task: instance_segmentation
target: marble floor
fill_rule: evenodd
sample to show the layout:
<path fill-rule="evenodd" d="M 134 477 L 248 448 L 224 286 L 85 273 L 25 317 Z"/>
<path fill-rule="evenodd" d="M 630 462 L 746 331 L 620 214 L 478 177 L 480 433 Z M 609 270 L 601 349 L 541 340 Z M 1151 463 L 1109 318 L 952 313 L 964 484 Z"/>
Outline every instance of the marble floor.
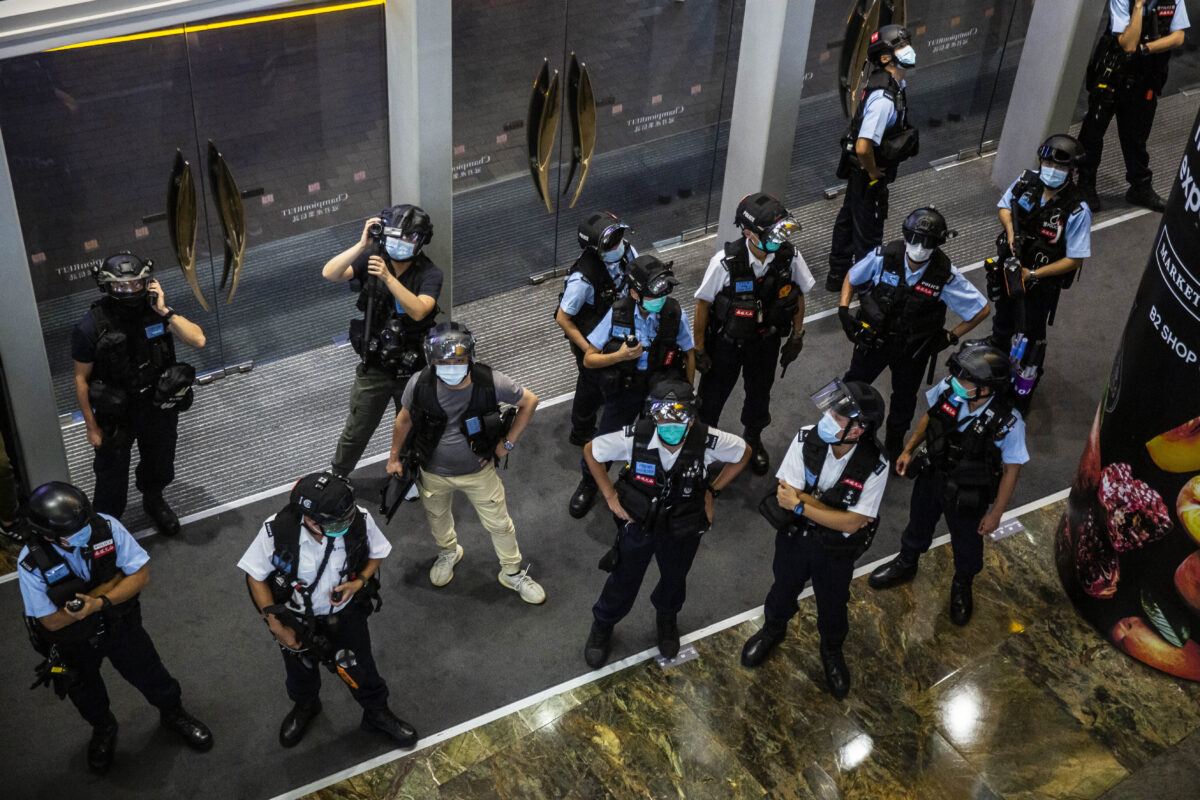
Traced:
<path fill-rule="evenodd" d="M 926 555 L 912 585 L 875 593 L 861 577 L 852 586 L 851 631 L 845 651 L 854 676 L 851 695 L 840 703 L 826 693 L 817 650 L 814 601 L 806 598 L 786 640 L 763 666 L 750 672 L 737 663 L 741 645 L 761 622 L 748 621 L 695 642 L 700 657 L 666 670 L 648 660 L 307 795 L 320 800 L 399 800 L 403 798 L 820 798 L 1194 798 L 1200 777 L 1200 685 L 1171 678 L 1124 657 L 1078 618 L 1060 588 L 1050 549 L 1061 502 L 1024 515 L 1025 529 L 987 548 L 985 572 L 975 581 L 975 615 L 968 627 L 956 629 L 946 616 L 951 550 L 940 546 Z"/>

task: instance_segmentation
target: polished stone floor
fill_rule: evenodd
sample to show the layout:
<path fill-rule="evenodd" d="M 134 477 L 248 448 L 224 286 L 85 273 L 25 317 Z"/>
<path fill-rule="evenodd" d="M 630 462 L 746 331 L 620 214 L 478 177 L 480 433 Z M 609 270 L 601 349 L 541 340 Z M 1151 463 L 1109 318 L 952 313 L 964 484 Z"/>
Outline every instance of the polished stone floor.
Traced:
<path fill-rule="evenodd" d="M 648 660 L 308 795 L 321 800 L 398 800 L 402 798 L 820 798 L 1195 798 L 1200 768 L 1200 686 L 1158 673 L 1122 655 L 1078 618 L 1060 588 L 1050 549 L 1061 502 L 1024 515 L 1024 530 L 987 547 L 985 572 L 975 581 L 976 614 L 967 628 L 955 628 L 945 614 L 951 566 L 948 545 L 926 554 L 912 585 L 876 593 L 859 577 L 852 586 L 851 631 L 845 651 L 854 676 L 851 695 L 841 703 L 826 693 L 817 650 L 814 600 L 806 598 L 784 644 L 755 672 L 738 665 L 740 647 L 761 621 L 748 621 L 695 642 L 700 657 L 666 670 Z"/>

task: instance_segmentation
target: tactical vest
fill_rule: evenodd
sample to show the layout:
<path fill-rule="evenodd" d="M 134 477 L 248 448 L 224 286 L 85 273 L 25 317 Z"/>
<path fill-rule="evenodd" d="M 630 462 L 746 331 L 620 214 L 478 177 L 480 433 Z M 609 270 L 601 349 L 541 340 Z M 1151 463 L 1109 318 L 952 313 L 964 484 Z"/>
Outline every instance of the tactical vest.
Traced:
<path fill-rule="evenodd" d="M 271 562 L 274 570 L 266 579 L 274 604 L 286 604 L 297 590 L 304 594 L 306 586 L 297 580 L 300 561 L 300 540 L 303 526 L 302 513 L 297 505 L 289 504 L 265 524 L 274 544 L 274 550 Z M 356 579 L 369 560 L 369 548 L 364 514 L 360 510 L 345 534 L 345 564 L 340 573 L 338 584 Z"/>
<path fill-rule="evenodd" d="M 896 122 L 886 128 L 875 151 L 876 164 L 881 169 L 893 167 L 917 153 L 917 138 L 915 129 L 908 124 L 906 91 L 885 69 L 879 68 L 872 72 L 862 88 L 860 99 L 847 134 L 843 139 L 843 147 L 857 166 L 855 149 L 864 118 L 868 98 L 876 91 L 882 90 L 894 106 L 897 115 Z"/>
<path fill-rule="evenodd" d="M 1075 183 L 1068 183 L 1043 206 L 1041 200 L 1045 187 L 1037 171 L 1025 170 L 1013 187 L 1011 208 L 1014 231 L 1019 238 L 1017 254 L 1022 266 L 1032 270 L 1054 262 L 1066 257 L 1067 246 L 1066 225 L 1071 215 L 1081 209 L 1082 193 Z M 1075 280 L 1076 269 L 1065 275 L 1048 278 L 1063 288 L 1069 288 Z"/>
<path fill-rule="evenodd" d="M 705 509 L 705 491 L 708 484 L 705 451 L 716 444 L 716 438 L 703 423 L 694 423 L 683 442 L 674 465 L 669 471 L 663 468 L 658 449 L 649 445 L 657 427 L 652 419 L 644 418 L 625 428 L 625 435 L 633 435 L 633 449 L 630 461 L 622 470 L 618 479 L 618 489 L 622 505 L 636 521 L 654 530 L 664 530 L 679 538 L 703 532 L 709 526 Z"/>
<path fill-rule="evenodd" d="M 999 444 L 1017 422 L 1011 400 L 1006 392 L 995 395 L 980 414 L 972 418 L 966 429 L 959 432 L 960 417 L 967 407 L 954 405 L 952 390 L 946 389 L 931 407 L 925 441 L 931 465 L 943 482 L 942 499 L 945 509 L 962 516 L 982 516 L 995 499 L 1004 467 Z"/>
<path fill-rule="evenodd" d="M 668 296 L 662 310 L 658 312 L 658 326 L 655 337 L 649 346 L 644 351 L 647 367 L 644 371 L 637 368 L 641 358 L 623 361 L 609 368 L 617 378 L 616 392 L 630 390 L 647 391 L 653 379 L 670 376 L 683 378 L 685 374 L 685 360 L 683 351 L 678 347 L 677 339 L 682 319 L 682 310 L 677 300 Z M 612 307 L 610 339 L 603 349 L 602 353 L 612 353 L 618 351 L 628 335 L 635 334 L 635 314 L 639 313 L 636 302 L 629 294 L 615 301 Z"/>
<path fill-rule="evenodd" d="M 859 440 L 837 483 L 825 491 L 816 488 L 827 454 L 833 446 L 822 440 L 815 426 L 798 434 L 797 438 L 802 442 L 802 458 L 806 474 L 807 491 L 822 503 L 836 510 L 845 511 L 858 502 L 869 477 L 886 468 L 887 464 L 873 436 Z M 821 543 L 830 551 L 851 553 L 856 558 L 868 549 L 879 526 L 878 517 L 848 537 L 840 531 L 820 525 L 805 516 L 804 524 L 820 538 Z"/>
<path fill-rule="evenodd" d="M 473 363 L 470 368 L 471 396 L 461 422 L 461 430 L 473 452 L 481 458 L 492 458 L 496 447 L 506 433 L 505 424 L 496 395 L 492 369 L 485 364 Z M 437 398 L 437 377 L 432 367 L 425 367 L 416 380 L 410 413 L 413 419 L 413 430 L 407 448 L 415 451 L 419 464 L 423 467 L 428 465 L 445 431 L 448 419 Z"/>
<path fill-rule="evenodd" d="M 382 280 L 364 280 L 356 304 L 357 309 L 365 314 L 372 292 L 375 299 L 372 314 L 371 331 L 366 341 L 368 366 L 405 376 L 415 374 L 426 365 L 423 343 L 427 332 L 436 325 L 437 306 L 422 320 L 415 320 L 398 307 L 398 303 Z M 415 294 L 419 288 L 425 271 L 433 267 L 432 262 L 422 253 L 418 253 L 399 280 Z M 349 337 L 352 347 L 361 357 L 366 323 L 365 317 L 351 321 Z"/>
<path fill-rule="evenodd" d="M 573 317 L 573 323 L 586 338 L 601 320 L 605 317 L 615 301 L 624 293 L 624 280 L 619 284 L 614 280 L 608 269 L 608 265 L 604 262 L 595 248 L 589 247 L 583 251 L 570 270 L 568 276 L 578 273 L 590 284 L 593 290 L 593 302 L 583 304 Z M 558 300 L 561 302 L 561 292 Z"/>
<path fill-rule="evenodd" d="M 1136 87 L 1152 88 L 1156 93 L 1161 90 L 1166 81 L 1170 56 L 1170 50 L 1145 56 L 1137 56 L 1131 61 L 1130 82 Z M 1152 9 L 1148 5 L 1143 7 L 1142 33 L 1139 44 L 1152 42 L 1169 34 L 1178 3 L 1173 0 L 1160 0 Z M 1126 0 L 1131 14 L 1133 9 L 1133 0 Z M 1108 26 L 1109 35 L 1117 36 L 1111 32 L 1111 17 Z"/>
<path fill-rule="evenodd" d="M 929 337 L 944 329 L 947 307 L 941 297 L 945 285 L 952 277 L 950 260 L 939 248 L 935 248 L 920 280 L 914 287 L 905 282 L 906 262 L 904 241 L 893 241 L 882 248 L 883 263 L 881 273 L 873 284 L 860 294 L 860 319 L 893 341 L 912 343 Z"/>
<path fill-rule="evenodd" d="M 709 329 L 734 340 L 742 340 L 766 336 L 789 336 L 801 292 L 791 278 L 791 265 L 796 249 L 788 242 L 784 242 L 774 256 L 761 278 L 755 277 L 745 238 L 725 243 L 722 264 L 729 274 L 729 283 L 715 295 L 709 320 Z"/>
<path fill-rule="evenodd" d="M 149 402 L 162 409 L 186 410 L 192 402 L 191 381 L 194 377 L 194 368 L 176 361 L 174 338 L 162 317 L 147 306 L 137 310 L 136 314 L 123 315 L 116 312 L 106 298 L 91 305 L 90 311 L 98 336 L 95 342 L 95 355 L 89 382 L 89 399 L 95 411 L 103 417 L 118 417 L 136 411 L 139 401 Z"/>

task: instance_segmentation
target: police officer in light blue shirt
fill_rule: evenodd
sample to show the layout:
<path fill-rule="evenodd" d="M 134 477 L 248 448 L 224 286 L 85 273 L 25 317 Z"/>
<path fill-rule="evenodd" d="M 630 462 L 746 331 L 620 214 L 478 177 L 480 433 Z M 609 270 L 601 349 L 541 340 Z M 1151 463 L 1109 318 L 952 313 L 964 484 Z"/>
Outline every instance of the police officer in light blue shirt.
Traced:
<path fill-rule="evenodd" d="M 598 413 L 604 402 L 603 391 L 597 371 L 585 369 L 582 362 L 587 345 L 587 338 L 615 301 L 627 294 L 625 271 L 629 262 L 639 255 L 625 236 L 630 227 L 610 212 L 598 212 L 589 216 L 578 228 L 578 238 L 582 251 L 567 276 L 555 318 L 571 345 L 578 369 L 578 373 L 571 413 L 572 426 L 569 441 L 578 447 L 589 442 L 595 431 Z"/>
<path fill-rule="evenodd" d="M 40 682 L 52 683 L 59 696 L 68 696 L 81 715 L 94 728 L 87 754 L 89 769 L 105 773 L 114 759 L 118 725 L 109 707 L 109 698 L 99 669 L 104 658 L 159 711 L 162 726 L 180 735 L 191 748 L 202 751 L 212 748 L 212 734 L 206 726 L 182 708 L 180 684 L 168 673 L 141 622 L 139 592 L 148 584 L 148 555 L 116 518 L 94 512 L 84 492 L 69 484 L 53 481 L 34 490 L 28 504 L 28 522 L 32 532 L 18 557 L 18 581 L 32 640 L 46 660 L 39 669 Z"/>

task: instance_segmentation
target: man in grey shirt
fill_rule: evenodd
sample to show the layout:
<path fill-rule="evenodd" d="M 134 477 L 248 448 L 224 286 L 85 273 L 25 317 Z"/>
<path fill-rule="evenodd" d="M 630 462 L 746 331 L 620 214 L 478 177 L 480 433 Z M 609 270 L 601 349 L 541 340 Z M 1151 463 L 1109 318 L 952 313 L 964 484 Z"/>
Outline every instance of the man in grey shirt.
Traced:
<path fill-rule="evenodd" d="M 455 566 L 464 554 L 458 542 L 451 507 L 454 491 L 464 491 L 490 536 L 502 568 L 498 578 L 501 584 L 515 591 L 528 603 L 539 604 L 545 601 L 545 590 L 521 568 L 522 558 L 495 463 L 508 456 L 531 419 L 538 402 L 537 396 L 500 372 L 474 361 L 474 338 L 465 326 L 451 322 L 440 324 L 428 334 L 424 345 L 428 366 L 405 387 L 401 401 L 402 409 L 395 421 L 388 473 L 402 475 L 401 451 L 415 454 L 420 468 L 417 481 L 420 498 L 440 551 L 429 573 L 434 586 L 444 586 L 453 578 Z M 500 403 L 515 406 L 516 412 L 510 423 L 500 409 Z"/>

